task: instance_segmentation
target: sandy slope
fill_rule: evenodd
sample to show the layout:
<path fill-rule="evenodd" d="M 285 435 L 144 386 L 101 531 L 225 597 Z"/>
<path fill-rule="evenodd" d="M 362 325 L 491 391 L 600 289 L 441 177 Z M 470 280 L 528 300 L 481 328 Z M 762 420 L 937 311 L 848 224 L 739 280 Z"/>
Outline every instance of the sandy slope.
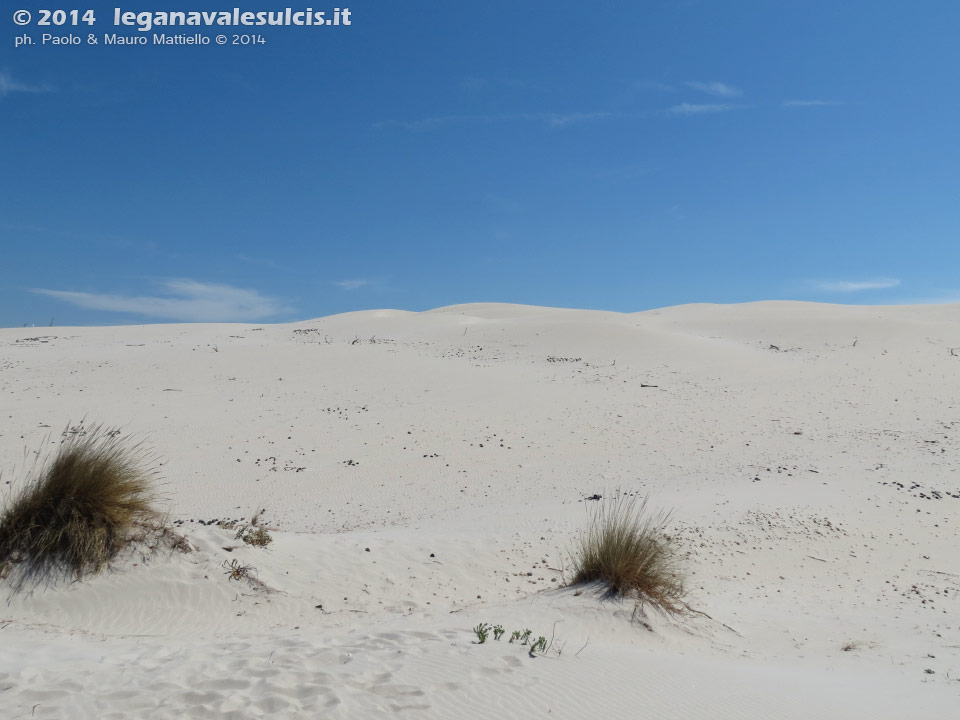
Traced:
<path fill-rule="evenodd" d="M 371 717 L 393 712 L 409 717 L 807 718 L 949 718 L 960 708 L 960 472 L 960 306 L 858 307 L 768 302 L 729 306 L 693 305 L 629 314 L 488 304 L 457 306 L 421 313 L 385 311 L 352 313 L 291 325 L 190 325 L 0 330 L 0 493 L 16 487 L 39 448 L 53 448 L 67 423 L 102 421 L 149 440 L 162 459 L 168 508 L 196 548 L 193 553 L 127 557 L 112 573 L 83 583 L 19 594 L 0 587 L 0 717 Z M 672 527 L 687 557 L 693 606 L 707 614 L 676 623 L 655 615 L 631 624 L 631 608 L 561 587 L 565 553 L 589 509 L 583 497 L 619 488 L 674 511 Z M 476 645 L 469 629 L 481 620 L 552 637 L 554 650 L 537 659 L 505 641 Z M 277 540 L 266 550 L 240 546 L 229 531 L 199 522 L 247 517 L 259 509 Z M 256 567 L 257 582 L 230 581 L 223 565 L 233 560 Z"/>

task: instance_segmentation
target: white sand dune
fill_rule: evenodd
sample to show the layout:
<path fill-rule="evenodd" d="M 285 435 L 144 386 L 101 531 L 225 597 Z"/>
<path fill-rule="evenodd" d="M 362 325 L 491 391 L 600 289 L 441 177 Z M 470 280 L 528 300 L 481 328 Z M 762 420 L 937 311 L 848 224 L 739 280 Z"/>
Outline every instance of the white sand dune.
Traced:
<path fill-rule="evenodd" d="M 489 304 L 462 305 L 425 312 L 359 311 L 290 325 L 184 325 L 0 330 L 0 495 L 15 491 L 42 449 L 54 450 L 65 426 L 104 422 L 151 444 L 161 459 L 166 508 L 196 550 L 190 553 L 129 554 L 101 577 L 18 593 L 0 583 L 0 718 L 364 717 L 749 718 L 955 718 L 960 704 L 960 306 L 864 307 L 765 302 L 729 306 L 690 305 L 632 314 Z M 561 586 L 568 549 L 594 504 L 583 498 L 619 489 L 673 511 L 671 527 L 685 555 L 692 606 L 704 614 L 677 621 L 651 613 L 637 622 L 631 606 Z M 470 629 L 483 621 L 551 638 L 552 650 L 537 658 L 505 639 L 478 645 Z M 245 546 L 213 521 L 245 519 L 257 510 L 276 540 L 266 549 Z M 228 579 L 226 568 L 233 561 L 255 567 L 252 581 Z"/>

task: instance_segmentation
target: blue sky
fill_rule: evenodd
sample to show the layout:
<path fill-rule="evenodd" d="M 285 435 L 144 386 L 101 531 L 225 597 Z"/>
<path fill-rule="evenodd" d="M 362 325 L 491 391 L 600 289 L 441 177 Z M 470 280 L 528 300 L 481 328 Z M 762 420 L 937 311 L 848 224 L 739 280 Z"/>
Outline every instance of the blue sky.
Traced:
<path fill-rule="evenodd" d="M 243 47 L 12 47 L 18 29 L 4 10 L 0 78 L 0 326 L 188 321 L 284 321 L 370 308 L 426 309 L 456 303 L 489 301 L 633 311 L 682 303 L 789 299 L 853 303 L 960 302 L 960 111 L 960 4 L 859 2 L 453 2 L 353 2 L 350 28 L 259 28 L 268 44 Z M 232 9 L 233 4 L 198 1 L 121 6 L 124 10 Z M 112 32 L 113 4 L 86 3 L 97 10 L 96 34 Z M 267 2 L 241 9 L 276 9 Z M 31 11 L 43 4 L 17 0 Z"/>

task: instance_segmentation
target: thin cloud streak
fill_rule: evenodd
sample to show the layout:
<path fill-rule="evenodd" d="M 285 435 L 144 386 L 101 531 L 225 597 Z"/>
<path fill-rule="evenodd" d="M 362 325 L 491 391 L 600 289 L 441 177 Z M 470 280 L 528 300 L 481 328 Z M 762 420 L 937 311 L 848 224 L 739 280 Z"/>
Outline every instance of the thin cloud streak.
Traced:
<path fill-rule="evenodd" d="M 230 322 L 253 321 L 291 312 L 290 308 L 284 307 L 278 300 L 264 296 L 256 291 L 223 284 L 204 283 L 188 279 L 176 279 L 162 283 L 167 295 L 147 296 L 138 296 L 43 289 L 34 289 L 32 292 L 61 300 L 84 309 L 129 313 L 150 317 L 191 322 Z"/>
<path fill-rule="evenodd" d="M 689 116 L 696 115 L 713 114 L 731 111 L 743 107 L 739 105 L 725 104 L 694 104 L 685 102 L 668 108 L 665 112 L 667 115 L 680 116 Z"/>
<path fill-rule="evenodd" d="M 728 97 L 726 98 L 738 97 L 743 94 L 742 90 L 734 86 L 720 82 L 711 82 L 689 81 L 684 84 L 690 88 L 704 93 L 720 97 Z"/>
<path fill-rule="evenodd" d="M 11 75 L 5 71 L 0 71 L 0 99 L 9 94 L 16 93 L 38 94 L 52 92 L 53 88 L 47 85 L 31 85 L 15 81 Z"/>
<path fill-rule="evenodd" d="M 425 131 L 449 125 L 490 123 L 529 122 L 539 123 L 556 128 L 605 120 L 624 119 L 642 119 L 660 116 L 685 116 L 715 114 L 751 107 L 749 105 L 722 103 L 707 103 L 701 104 L 684 102 L 665 109 L 628 112 L 601 111 L 574 113 L 515 113 L 488 115 L 458 115 L 440 116 L 411 121 L 389 120 L 376 123 L 373 127 L 377 128 L 396 127 L 411 131 Z"/>
<path fill-rule="evenodd" d="M 344 280 L 335 282 L 335 285 L 345 290 L 350 291 L 355 290 L 370 284 L 370 281 L 361 279 L 357 279 L 353 280 Z"/>
<path fill-rule="evenodd" d="M 817 283 L 817 287 L 821 290 L 829 292 L 844 293 L 853 293 L 867 290 L 886 289 L 896 287 L 900 285 L 900 279 L 884 278 L 865 281 L 822 281 Z"/>

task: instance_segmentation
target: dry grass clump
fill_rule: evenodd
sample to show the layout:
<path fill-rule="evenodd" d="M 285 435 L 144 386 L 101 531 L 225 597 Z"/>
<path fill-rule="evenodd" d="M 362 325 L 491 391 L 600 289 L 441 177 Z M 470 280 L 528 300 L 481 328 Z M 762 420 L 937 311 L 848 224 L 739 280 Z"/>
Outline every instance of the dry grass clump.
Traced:
<path fill-rule="evenodd" d="M 135 531 L 157 520 L 153 487 L 154 473 L 148 469 L 145 453 L 139 444 L 131 446 L 115 432 L 107 432 L 98 426 L 65 439 L 48 467 L 28 481 L 0 515 L 0 563 L 9 562 L 17 564 L 23 580 L 28 577 L 44 578 L 72 574 L 77 577 L 102 570 L 131 539 Z"/>
<path fill-rule="evenodd" d="M 669 518 L 668 513 L 649 514 L 646 508 L 646 499 L 640 502 L 634 497 L 621 496 L 599 502 L 586 532 L 582 533 L 573 553 L 573 577 L 571 585 L 600 581 L 611 594 L 635 598 L 638 606 L 648 603 L 670 613 L 679 613 L 685 610 L 683 578 L 678 566 L 676 553 L 671 540 L 663 534 L 663 530 Z"/>
<path fill-rule="evenodd" d="M 250 578 L 252 573 L 257 572 L 253 566 L 242 564 L 234 558 L 229 564 L 224 560 L 223 566 L 226 570 L 226 574 L 230 580 L 235 580 L 239 581 L 243 579 Z"/>
<path fill-rule="evenodd" d="M 245 543 L 257 547 L 265 547 L 270 544 L 273 540 L 267 529 L 259 525 L 259 520 L 261 511 L 257 511 L 252 516 L 250 522 L 239 527 L 235 535 L 236 539 L 240 539 Z"/>
<path fill-rule="evenodd" d="M 245 543 L 257 547 L 265 547 L 271 543 L 273 539 L 266 528 L 248 525 L 244 525 L 236 532 L 235 538 L 241 540 Z"/>

